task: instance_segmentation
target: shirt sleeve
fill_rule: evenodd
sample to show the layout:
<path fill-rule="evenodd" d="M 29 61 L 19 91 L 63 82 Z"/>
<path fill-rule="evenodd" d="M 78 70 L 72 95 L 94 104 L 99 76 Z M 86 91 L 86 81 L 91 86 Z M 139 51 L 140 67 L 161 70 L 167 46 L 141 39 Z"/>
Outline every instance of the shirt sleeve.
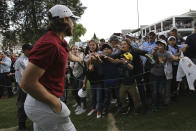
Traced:
<path fill-rule="evenodd" d="M 30 53 L 29 61 L 34 64 L 43 69 L 48 70 L 46 69 L 50 66 L 49 65 L 53 64 L 53 62 L 54 62 L 57 55 L 57 50 L 58 50 L 56 46 L 54 44 L 50 43 L 42 44 L 44 43 L 37 45 L 35 45 L 35 46 Z"/>
<path fill-rule="evenodd" d="M 7 66 L 10 67 L 12 63 L 11 60 L 12 59 L 5 59 L 7 60 L 3 61 L 5 63 L 3 64 Z"/>
<path fill-rule="evenodd" d="M 24 59 L 23 59 L 21 60 L 20 61 L 20 67 L 24 70 L 27 66 L 28 62 Z"/>

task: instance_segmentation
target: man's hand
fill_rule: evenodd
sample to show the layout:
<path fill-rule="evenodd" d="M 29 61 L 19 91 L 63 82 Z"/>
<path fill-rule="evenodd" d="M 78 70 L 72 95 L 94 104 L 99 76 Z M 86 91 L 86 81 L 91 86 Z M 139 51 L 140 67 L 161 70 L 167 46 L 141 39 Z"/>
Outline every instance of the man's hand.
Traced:
<path fill-rule="evenodd" d="M 24 72 L 22 78 L 20 85 L 20 87 L 24 89 L 26 92 L 39 101 L 40 101 L 46 104 L 57 114 L 61 112 L 61 105 L 60 101 L 56 96 L 52 94 L 41 84 L 39 80 L 43 75 L 45 72 L 45 70 L 37 66 L 30 62 L 29 63 Z"/>
<path fill-rule="evenodd" d="M 79 57 L 74 55 L 70 52 L 69 55 L 69 59 L 74 62 L 77 62 L 82 63 L 83 61 L 83 59 Z"/>
<path fill-rule="evenodd" d="M 55 103 L 52 104 L 54 105 L 50 105 L 53 111 L 57 114 L 59 114 L 60 113 L 62 109 L 62 105 L 60 101 L 60 100 L 57 99 Z"/>

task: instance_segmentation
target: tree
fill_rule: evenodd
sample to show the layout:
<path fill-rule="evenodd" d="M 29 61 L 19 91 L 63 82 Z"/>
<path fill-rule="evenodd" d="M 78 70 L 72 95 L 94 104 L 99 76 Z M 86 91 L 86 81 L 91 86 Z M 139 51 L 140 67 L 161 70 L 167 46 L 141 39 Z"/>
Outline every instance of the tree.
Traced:
<path fill-rule="evenodd" d="M 4 34 L 9 28 L 9 18 L 8 15 L 9 17 L 8 13 L 9 14 L 8 10 L 8 6 L 6 0 L 1 0 L 0 3 L 0 33 Z"/>
<path fill-rule="evenodd" d="M 12 46 L 14 46 L 18 44 L 18 40 L 16 34 L 16 32 L 12 31 L 6 31 L 4 34 L 2 44 L 3 42 L 3 48 L 4 46 L 5 50 L 12 48 Z"/>
<path fill-rule="evenodd" d="M 92 39 L 98 42 L 99 40 L 100 39 L 96 36 L 95 32 Z"/>
<path fill-rule="evenodd" d="M 19 37 L 19 39 L 22 43 L 26 43 L 30 42 L 33 43 L 42 35 L 46 32 L 47 22 L 48 24 L 47 17 L 47 13 L 50 8 L 56 4 L 62 4 L 66 5 L 72 10 L 73 10 L 75 15 L 80 16 L 83 14 L 86 7 L 83 7 L 79 0 L 33 0 L 12 0 L 13 4 L 11 18 L 13 19 L 11 19 L 13 23 L 13 27 L 16 31 Z"/>
<path fill-rule="evenodd" d="M 82 41 L 80 39 L 80 37 L 86 33 L 86 28 L 84 28 L 82 24 L 75 24 L 74 27 L 73 32 L 74 36 L 73 34 L 73 39 L 72 43 L 78 42 Z"/>

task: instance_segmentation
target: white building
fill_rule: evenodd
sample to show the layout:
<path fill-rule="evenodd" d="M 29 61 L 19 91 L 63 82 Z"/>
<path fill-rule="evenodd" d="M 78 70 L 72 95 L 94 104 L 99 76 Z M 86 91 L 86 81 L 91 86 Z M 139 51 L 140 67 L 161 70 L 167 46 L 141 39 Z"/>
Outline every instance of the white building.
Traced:
<path fill-rule="evenodd" d="M 172 27 L 176 27 L 177 28 L 180 35 L 184 37 L 185 36 L 187 36 L 193 32 L 194 28 L 194 22 L 196 22 L 196 10 L 190 10 L 190 11 L 181 15 L 174 16 L 170 17 L 167 18 L 150 25 L 141 26 L 140 28 L 130 31 L 137 36 L 139 36 L 143 38 L 144 36 L 148 35 L 149 32 L 153 30 L 154 31 L 158 34 L 165 34 L 165 35 L 169 32 Z"/>

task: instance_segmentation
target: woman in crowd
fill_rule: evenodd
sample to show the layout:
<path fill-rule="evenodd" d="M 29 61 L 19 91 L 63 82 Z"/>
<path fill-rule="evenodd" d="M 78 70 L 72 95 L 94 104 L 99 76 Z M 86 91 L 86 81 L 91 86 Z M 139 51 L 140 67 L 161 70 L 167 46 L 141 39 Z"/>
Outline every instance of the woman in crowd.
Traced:
<path fill-rule="evenodd" d="M 71 81 L 73 89 L 73 91 L 72 92 L 75 99 L 77 103 L 77 106 L 75 111 L 76 115 L 79 115 L 85 112 L 86 112 L 86 96 L 85 98 L 81 98 L 78 96 L 78 92 L 80 88 L 81 89 L 83 85 L 84 75 L 85 71 L 84 73 L 84 64 L 77 62 L 70 62 L 70 67 L 72 70 L 72 76 Z M 84 59 L 84 55 L 83 53 L 79 51 L 79 47 L 75 45 L 73 47 L 72 45 L 71 51 L 73 54 L 74 55 L 81 58 L 82 59 Z"/>
<path fill-rule="evenodd" d="M 89 48 L 88 54 L 86 56 L 84 60 L 85 60 L 87 68 L 86 75 L 83 85 L 84 89 L 86 85 L 86 80 L 89 80 L 90 84 L 90 90 L 91 88 L 90 94 L 91 98 L 91 102 L 90 113 L 89 111 L 88 116 L 92 115 L 96 110 L 97 112 L 97 118 L 100 118 L 101 116 L 102 109 L 103 103 L 102 97 L 103 95 L 102 83 L 103 77 L 102 62 L 102 61 L 98 55 L 97 53 L 98 49 L 98 45 L 96 41 L 94 40 L 90 40 L 88 44 Z M 97 110 L 96 108 L 97 105 Z"/>

